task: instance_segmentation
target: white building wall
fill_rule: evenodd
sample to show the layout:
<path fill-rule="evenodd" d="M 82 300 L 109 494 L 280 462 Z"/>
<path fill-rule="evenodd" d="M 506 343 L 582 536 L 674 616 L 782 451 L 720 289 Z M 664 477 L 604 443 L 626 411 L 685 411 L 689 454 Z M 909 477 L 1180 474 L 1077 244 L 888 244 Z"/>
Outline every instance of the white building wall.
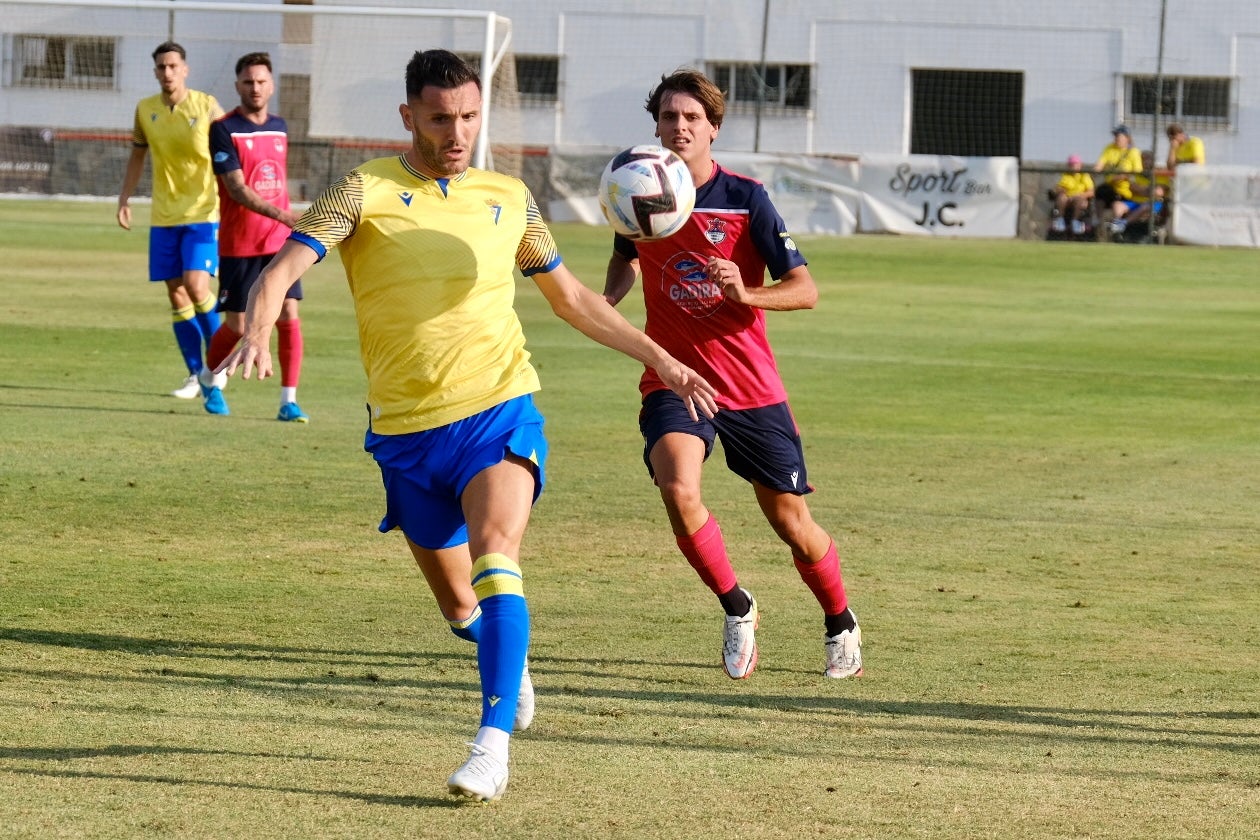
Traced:
<path fill-rule="evenodd" d="M 764 54 L 771 63 L 810 63 L 814 69 L 813 109 L 802 115 L 766 115 L 759 128 L 762 151 L 838 155 L 905 151 L 909 148 L 910 71 L 915 68 L 1018 71 L 1024 75 L 1023 159 L 1056 161 L 1073 152 L 1091 159 L 1108 140 L 1110 126 L 1122 115 L 1121 76 L 1156 72 L 1160 29 L 1160 0 L 1063 0 L 1049 5 L 1042 0 L 772 0 Z M 661 74 L 683 65 L 714 61 L 758 62 L 761 57 L 765 0 L 641 0 L 632 6 L 599 0 L 500 0 L 484 6 L 512 19 L 512 48 L 519 54 L 560 55 L 561 78 L 557 107 L 525 107 L 516 138 L 529 144 L 619 147 L 642 139 L 652 130 L 642 102 Z M 407 28 L 402 46 L 364 38 L 307 50 L 280 49 L 279 15 L 219 16 L 180 11 L 175 0 L 176 16 L 194 15 L 195 38 L 179 35 L 190 54 L 191 84 L 232 103 L 231 64 L 249 49 L 268 49 L 281 58 L 309 60 L 313 94 L 312 135 L 404 140 L 396 109 L 402 97 L 402 70 L 410 50 L 442 45 L 442 27 Z M 148 53 L 167 35 L 166 12 L 41 7 L 0 1 L 0 29 L 7 41 L 17 33 L 122 34 L 117 90 L 85 91 L 16 88 L 10 85 L 8 63 L 0 90 L 0 125 L 126 131 L 136 100 L 156 92 Z M 1166 76 L 1234 76 L 1238 115 L 1228 131 L 1202 132 L 1213 164 L 1260 163 L 1260 4 L 1254 0 L 1169 1 L 1163 61 Z M 752 150 L 757 125 L 751 114 L 734 110 L 724 127 L 718 148 Z M 449 7 L 452 3 L 405 0 L 338 0 L 338 5 Z M 1135 140 L 1150 145 L 1151 125 L 1134 122 Z"/>

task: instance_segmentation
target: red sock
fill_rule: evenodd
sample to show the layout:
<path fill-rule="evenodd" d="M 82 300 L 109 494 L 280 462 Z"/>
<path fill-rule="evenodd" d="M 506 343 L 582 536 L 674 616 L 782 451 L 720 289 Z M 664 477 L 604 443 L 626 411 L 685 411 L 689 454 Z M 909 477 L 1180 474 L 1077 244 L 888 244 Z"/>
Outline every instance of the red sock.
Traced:
<path fill-rule="evenodd" d="M 844 612 L 847 607 L 847 597 L 843 583 L 837 549 L 833 540 L 821 560 L 815 563 L 810 563 L 795 556 L 793 558 L 796 569 L 821 606 L 825 615 L 837 615 Z"/>
<path fill-rule="evenodd" d="M 300 320 L 296 318 L 277 322 L 276 326 L 278 333 L 278 353 L 282 387 L 297 387 L 299 381 L 304 347 Z"/>
<path fill-rule="evenodd" d="M 212 336 L 207 353 L 207 366 L 212 370 L 218 366 L 232 351 L 242 336 L 231 329 L 223 322 Z"/>
<path fill-rule="evenodd" d="M 737 579 L 729 559 L 719 526 L 711 514 L 705 525 L 692 535 L 676 538 L 678 546 L 690 564 L 713 593 L 720 596 L 737 586 Z"/>

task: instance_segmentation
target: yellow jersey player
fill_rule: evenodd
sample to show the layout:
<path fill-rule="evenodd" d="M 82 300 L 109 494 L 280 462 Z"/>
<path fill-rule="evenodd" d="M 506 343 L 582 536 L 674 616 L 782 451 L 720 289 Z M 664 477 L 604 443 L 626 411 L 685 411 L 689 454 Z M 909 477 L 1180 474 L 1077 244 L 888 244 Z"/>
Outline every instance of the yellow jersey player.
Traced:
<path fill-rule="evenodd" d="M 213 414 L 229 414 L 220 386 L 202 360 L 211 338 L 219 326 L 215 295 L 210 291 L 210 278 L 217 272 L 219 203 L 216 180 L 211 165 L 208 140 L 211 123 L 224 113 L 214 96 L 187 88 L 188 67 L 184 47 L 169 41 L 157 46 L 152 55 L 160 92 L 139 102 L 134 113 L 132 148 L 118 200 L 117 224 L 130 231 L 132 216 L 129 202 L 143 173 L 146 154 L 152 150 L 153 189 L 149 257 L 149 281 L 165 283 L 171 305 L 175 337 L 189 375 L 174 395 L 184 398 L 204 397 L 205 410 Z"/>
<path fill-rule="evenodd" d="M 483 702 L 481 720 L 468 760 L 447 779 L 449 792 L 484 802 L 501 797 L 507 785 L 510 732 L 529 725 L 535 700 L 526 665 L 530 625 L 520 564 L 520 548 L 533 502 L 543 490 L 547 443 L 532 394 L 540 387 L 514 306 L 516 267 L 536 284 L 557 315 L 593 339 L 649 365 L 695 416 L 716 411 L 714 388 L 631 325 L 567 269 L 527 187 L 518 179 L 469 167 L 482 119 L 481 81 L 473 69 L 452 52 L 433 50 L 413 55 L 406 72 L 406 100 L 398 110 L 413 143 L 404 155 L 370 161 L 349 173 L 318 197 L 254 287 L 240 344 L 221 366 L 230 374 L 238 367 L 263 379 L 272 373 L 269 336 L 290 285 L 333 247 L 338 248 L 355 305 L 362 359 L 368 382 L 366 446 L 379 465 L 386 493 L 382 532 L 400 528 L 453 633 L 476 644 Z"/>

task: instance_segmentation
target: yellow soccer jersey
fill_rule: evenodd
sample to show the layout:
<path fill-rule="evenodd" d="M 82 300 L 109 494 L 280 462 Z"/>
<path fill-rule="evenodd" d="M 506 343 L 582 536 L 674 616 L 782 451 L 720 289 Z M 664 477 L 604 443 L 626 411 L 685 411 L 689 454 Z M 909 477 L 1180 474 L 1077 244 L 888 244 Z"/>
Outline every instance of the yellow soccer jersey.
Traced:
<path fill-rule="evenodd" d="M 1068 172 L 1063 174 L 1058 182 L 1057 186 L 1063 189 L 1065 196 L 1072 197 L 1086 194 L 1094 191 L 1094 183 L 1092 177 L 1086 172 Z"/>
<path fill-rule="evenodd" d="M 152 225 L 160 227 L 219 221 L 217 182 L 212 168 L 209 150 L 209 132 L 211 123 L 223 112 L 213 95 L 190 89 L 183 100 L 172 109 L 164 103 L 160 93 L 142 100 L 137 104 L 133 132 L 133 144 L 150 148 L 152 161 L 153 187 Z"/>
<path fill-rule="evenodd" d="M 1109 144 L 1102 152 L 1098 160 L 1098 165 L 1105 170 L 1114 170 L 1131 173 L 1142 172 L 1141 152 L 1134 148 L 1123 149 L 1114 144 Z M 1107 183 L 1113 186 L 1118 197 L 1127 200 L 1132 200 L 1132 194 L 1129 182 L 1123 176 L 1115 175 L 1108 175 L 1105 179 Z"/>
<path fill-rule="evenodd" d="M 368 381 L 368 403 L 372 431 L 381 434 L 402 434 L 440 427 L 540 388 L 514 307 L 515 266 L 527 274 L 555 269 L 561 261 L 553 239 L 527 187 L 518 179 L 474 168 L 443 182 L 421 175 L 399 156 L 372 160 L 350 172 L 321 195 L 296 225 L 292 237 L 323 254 L 338 245 L 355 306 L 362 360 Z"/>

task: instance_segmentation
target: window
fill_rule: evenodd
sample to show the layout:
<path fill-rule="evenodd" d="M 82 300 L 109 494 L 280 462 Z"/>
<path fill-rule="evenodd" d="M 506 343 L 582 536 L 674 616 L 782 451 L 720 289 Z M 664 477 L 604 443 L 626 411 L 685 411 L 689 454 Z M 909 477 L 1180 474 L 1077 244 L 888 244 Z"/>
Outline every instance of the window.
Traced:
<path fill-rule="evenodd" d="M 556 102 L 558 95 L 559 59 L 555 57 L 539 56 L 519 56 L 515 58 L 518 91 L 525 102 Z"/>
<path fill-rule="evenodd" d="M 1021 72 L 936 69 L 913 69 L 911 74 L 913 90 L 910 153 L 915 154 L 991 157 L 998 156 L 1021 157 L 1021 149 L 1024 76 Z"/>
<path fill-rule="evenodd" d="M 807 110 L 810 106 L 811 84 L 811 69 L 809 65 L 769 64 L 764 66 L 765 74 L 762 80 L 762 65 L 758 63 L 709 63 L 708 74 L 725 93 L 728 105 L 755 108 L 759 100 L 764 96 L 764 105 L 787 111 Z"/>
<path fill-rule="evenodd" d="M 1162 77 L 1158 84 L 1155 76 L 1129 76 L 1125 78 L 1126 113 L 1131 121 L 1144 117 L 1153 118 L 1156 114 L 1165 119 L 1179 122 L 1189 129 L 1227 129 L 1234 123 L 1236 104 L 1233 100 L 1234 87 L 1230 78 L 1195 77 Z"/>
<path fill-rule="evenodd" d="M 497 85 L 508 85 L 508 89 L 515 88 L 523 103 L 555 103 L 558 97 L 559 58 L 544 56 L 526 56 L 516 55 L 511 65 L 501 64 L 494 80 Z M 481 55 L 476 53 L 466 53 L 462 52 L 458 55 L 480 74 L 481 70 Z"/>
<path fill-rule="evenodd" d="M 116 74 L 115 60 L 117 39 L 108 37 L 49 35 L 15 35 L 13 39 L 12 84 L 16 86 L 76 88 L 114 88 Z"/>

